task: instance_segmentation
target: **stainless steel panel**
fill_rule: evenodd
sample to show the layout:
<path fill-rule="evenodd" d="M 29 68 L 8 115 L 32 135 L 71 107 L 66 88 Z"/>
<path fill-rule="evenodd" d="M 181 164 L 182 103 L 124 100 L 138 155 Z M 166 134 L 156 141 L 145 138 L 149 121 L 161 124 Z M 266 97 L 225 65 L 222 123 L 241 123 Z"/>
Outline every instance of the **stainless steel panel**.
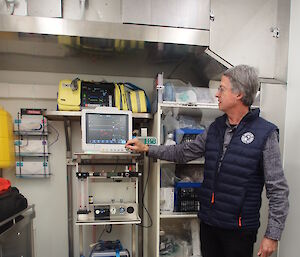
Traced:
<path fill-rule="evenodd" d="M 210 0 L 187 0 L 183 1 L 181 0 L 177 0 L 178 12 L 178 18 L 179 26 L 182 27 L 191 28 L 204 29 L 209 30 L 210 14 Z"/>
<path fill-rule="evenodd" d="M 168 26 L 179 27 L 191 28 L 204 29 L 208 30 L 209 28 L 210 4 L 210 0 L 184 0 L 186 1 L 178 0 L 168 0 L 164 1 L 156 0 L 151 0 L 151 24 L 156 25 Z"/>
<path fill-rule="evenodd" d="M 179 27 L 178 16 L 178 11 L 177 0 L 166 0 L 162 1 L 158 0 L 151 0 L 151 24 L 155 25 L 168 26 Z"/>
<path fill-rule="evenodd" d="M 210 79 L 217 79 L 220 73 L 224 70 L 224 66 L 203 52 L 207 47 L 178 44 L 154 43 L 141 41 L 117 40 L 86 37 L 75 37 L 20 33 L 0 33 L 0 70 L 14 70 L 52 72 L 80 74 L 102 74 L 116 76 L 125 76 L 153 78 L 159 72 L 163 71 L 166 79 L 178 79 L 191 82 L 194 86 L 207 86 Z M 191 30 L 180 29 L 184 35 L 183 40 L 174 32 L 172 28 L 165 28 L 159 31 L 159 37 L 162 41 L 166 40 L 179 41 L 186 41 L 197 40 Z M 171 36 L 166 38 L 164 31 Z M 29 47 L 34 45 L 34 51 Z M 43 87 L 43 91 L 49 88 Z M 3 92 L 7 95 L 7 91 Z"/>
<path fill-rule="evenodd" d="M 28 15 L 32 16 L 43 17 L 62 17 L 62 11 L 61 0 L 27 0 L 28 10 Z"/>
<path fill-rule="evenodd" d="M 24 17 L 0 15 L 0 31 L 13 32 L 21 32 L 45 34 L 77 36 L 86 37 L 113 39 L 133 40 L 142 41 L 156 42 L 173 43 L 194 45 L 205 46 L 209 46 L 209 32 L 207 31 L 192 29 L 187 30 L 183 29 L 148 26 L 113 23 L 108 23 L 88 21 L 84 21 L 68 20 L 55 18 L 33 17 Z"/>
<path fill-rule="evenodd" d="M 120 23 L 122 22 L 121 5 L 121 0 L 86 0 L 83 18 L 82 16 L 80 2 L 79 0 L 63 0 L 63 19 L 85 20 L 94 21 L 111 22 Z"/>
<path fill-rule="evenodd" d="M 0 226 L 5 226 L 11 224 L 5 231 L 0 234 L 0 257 L 14 257 L 18 256 L 29 257 L 34 257 L 33 241 L 32 220 L 35 216 L 34 206 L 30 206 L 25 210 L 2 222 L 1 222 Z"/>
<path fill-rule="evenodd" d="M 122 21 L 125 23 L 147 24 L 151 24 L 151 1 L 147 0 L 124 0 L 126 1 L 122 1 Z"/>

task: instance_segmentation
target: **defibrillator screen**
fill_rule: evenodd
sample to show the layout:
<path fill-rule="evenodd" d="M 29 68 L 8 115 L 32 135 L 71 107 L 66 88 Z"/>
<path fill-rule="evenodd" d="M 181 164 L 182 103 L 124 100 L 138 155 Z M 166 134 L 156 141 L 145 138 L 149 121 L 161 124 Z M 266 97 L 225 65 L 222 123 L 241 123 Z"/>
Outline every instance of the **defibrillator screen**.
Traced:
<path fill-rule="evenodd" d="M 125 144 L 129 138 L 128 137 L 129 133 L 128 132 L 128 115 L 118 114 L 107 114 L 91 113 L 86 114 L 86 144 Z"/>

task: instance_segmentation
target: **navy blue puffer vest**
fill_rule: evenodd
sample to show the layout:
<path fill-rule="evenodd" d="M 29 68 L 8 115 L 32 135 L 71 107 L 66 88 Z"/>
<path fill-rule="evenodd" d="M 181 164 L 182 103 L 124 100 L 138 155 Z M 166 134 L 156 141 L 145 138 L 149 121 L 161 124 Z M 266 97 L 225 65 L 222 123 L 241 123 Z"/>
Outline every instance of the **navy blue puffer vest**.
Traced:
<path fill-rule="evenodd" d="M 221 228 L 230 229 L 236 229 L 240 228 L 245 229 L 254 230 L 259 227 L 259 212 L 261 205 L 261 193 L 264 185 L 263 162 L 263 150 L 267 139 L 271 132 L 277 129 L 275 125 L 259 117 L 259 110 L 257 109 L 248 113 L 242 120 L 235 131 L 221 163 L 219 168 L 220 159 L 222 155 L 224 136 L 226 128 L 226 114 L 216 119 L 209 128 L 206 142 L 205 153 L 204 179 L 200 196 L 201 208 L 199 214 L 199 218 L 207 224 Z"/>

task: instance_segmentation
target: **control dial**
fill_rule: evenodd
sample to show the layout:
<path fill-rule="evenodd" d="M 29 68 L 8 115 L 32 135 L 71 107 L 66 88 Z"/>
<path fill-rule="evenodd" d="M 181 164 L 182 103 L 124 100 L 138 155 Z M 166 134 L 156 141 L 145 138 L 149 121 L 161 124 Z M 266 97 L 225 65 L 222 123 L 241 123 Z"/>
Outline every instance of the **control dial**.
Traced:
<path fill-rule="evenodd" d="M 112 207 L 111 206 L 110 213 L 114 215 L 114 213 L 115 215 L 117 211 L 116 207 Z"/>
<path fill-rule="evenodd" d="M 127 212 L 130 214 L 132 214 L 134 211 L 134 207 L 130 206 L 127 208 Z"/>
<path fill-rule="evenodd" d="M 124 207 L 120 207 L 119 212 L 121 213 L 119 214 L 124 214 L 125 212 L 125 208 Z"/>

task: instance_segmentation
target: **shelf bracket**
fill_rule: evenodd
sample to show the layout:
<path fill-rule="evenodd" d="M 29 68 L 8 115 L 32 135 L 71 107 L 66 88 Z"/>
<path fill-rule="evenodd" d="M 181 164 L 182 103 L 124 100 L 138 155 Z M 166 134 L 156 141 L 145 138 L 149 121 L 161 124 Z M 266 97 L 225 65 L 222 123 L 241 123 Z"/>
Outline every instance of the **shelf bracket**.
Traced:
<path fill-rule="evenodd" d="M 69 118 L 64 117 L 64 127 L 65 131 L 66 147 L 67 167 L 67 191 L 68 195 L 67 196 L 68 216 L 68 245 L 69 257 L 73 257 L 74 255 L 74 244 L 73 213 L 73 199 L 72 178 L 72 166 L 69 161 L 72 157 L 71 133 L 71 122 Z"/>

